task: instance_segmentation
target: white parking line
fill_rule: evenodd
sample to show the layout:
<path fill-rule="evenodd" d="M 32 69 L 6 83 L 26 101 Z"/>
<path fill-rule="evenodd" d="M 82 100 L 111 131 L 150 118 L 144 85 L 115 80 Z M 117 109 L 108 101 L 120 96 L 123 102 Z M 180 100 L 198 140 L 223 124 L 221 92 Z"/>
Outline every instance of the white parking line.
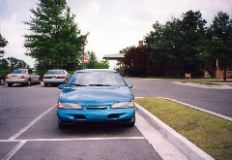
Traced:
<path fill-rule="evenodd" d="M 15 134 L 8 139 L 10 140 L 14 140 L 22 134 L 27 130 L 38 121 L 49 112 L 55 107 L 55 105 L 53 106 L 41 114 L 27 125 L 23 128 L 20 130 Z"/>
<path fill-rule="evenodd" d="M 23 145 L 27 142 L 25 141 L 20 141 L 13 149 L 8 152 L 9 153 L 5 155 L 2 159 L 3 160 L 10 160 L 17 152 L 22 146 L 23 148 Z"/>
<path fill-rule="evenodd" d="M 32 139 L 22 139 L 6 140 L 0 140 L 0 142 L 19 142 L 23 141 L 28 142 L 48 142 L 65 141 L 94 141 L 111 140 L 131 140 L 142 139 L 146 139 L 142 136 L 137 136 L 133 137 L 101 137 L 85 138 L 50 138 L 46 139 L 42 138 Z"/>
<path fill-rule="evenodd" d="M 61 139 L 57 138 L 43 139 L 22 139 L 4 140 L 0 140 L 0 142 L 19 142 L 13 149 L 8 152 L 6 156 L 5 156 L 0 160 L 9 160 L 19 151 L 21 147 L 23 147 L 25 143 L 30 142 L 57 142 L 78 141 L 95 141 L 112 140 L 139 140 L 144 139 L 146 138 L 139 136 L 141 137 L 106 137 L 88 138 L 67 138 Z"/>

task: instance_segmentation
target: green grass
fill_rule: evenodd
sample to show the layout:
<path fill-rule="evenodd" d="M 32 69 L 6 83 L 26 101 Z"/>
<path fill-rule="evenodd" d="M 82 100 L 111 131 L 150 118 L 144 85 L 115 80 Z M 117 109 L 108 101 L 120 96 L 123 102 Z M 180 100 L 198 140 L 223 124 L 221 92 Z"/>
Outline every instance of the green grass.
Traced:
<path fill-rule="evenodd" d="M 180 80 L 180 82 L 185 83 L 191 83 L 200 84 L 212 86 L 217 86 L 224 85 L 228 84 L 226 85 L 230 84 L 229 80 L 228 82 L 221 81 L 223 80 L 209 79 L 187 79 L 185 80 Z"/>
<path fill-rule="evenodd" d="M 170 101 L 162 99 L 156 98 L 148 97 L 141 99 L 137 99 L 136 102 L 141 105 L 171 127 L 202 149 L 213 157 L 218 160 L 232 160 L 232 122 L 194 109 L 189 108 L 180 104 Z"/>

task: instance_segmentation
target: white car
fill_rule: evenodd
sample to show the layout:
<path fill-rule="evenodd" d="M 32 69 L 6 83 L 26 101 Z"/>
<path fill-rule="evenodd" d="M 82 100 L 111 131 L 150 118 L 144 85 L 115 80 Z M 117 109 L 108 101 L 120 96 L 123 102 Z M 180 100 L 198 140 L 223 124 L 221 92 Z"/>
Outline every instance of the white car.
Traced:
<path fill-rule="evenodd" d="M 51 69 L 53 70 L 48 70 L 46 74 L 43 76 L 43 80 L 44 84 L 45 87 L 51 84 L 59 84 L 66 83 L 67 79 L 68 81 L 69 76 L 68 72 L 66 70 L 60 69 Z"/>
<path fill-rule="evenodd" d="M 27 85 L 29 86 L 34 83 L 34 84 L 36 83 L 40 83 L 39 75 L 35 74 L 31 69 L 17 69 L 15 70 L 6 76 L 6 81 L 5 79 L 7 86 L 8 84 L 8 87 L 12 86 L 12 84 L 17 83 Z"/>

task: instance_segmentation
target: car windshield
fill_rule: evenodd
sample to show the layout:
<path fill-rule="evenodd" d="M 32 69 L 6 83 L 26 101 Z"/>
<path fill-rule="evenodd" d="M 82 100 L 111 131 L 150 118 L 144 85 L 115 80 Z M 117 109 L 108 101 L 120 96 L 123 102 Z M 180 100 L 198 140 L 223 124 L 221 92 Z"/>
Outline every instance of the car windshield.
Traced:
<path fill-rule="evenodd" d="M 47 74 L 63 74 L 66 73 L 62 70 L 48 70 Z"/>
<path fill-rule="evenodd" d="M 26 70 L 15 70 L 10 73 L 14 74 L 25 74 L 26 72 Z"/>
<path fill-rule="evenodd" d="M 77 73 L 73 75 L 70 79 L 68 83 L 69 85 L 82 86 L 125 86 L 126 84 L 122 77 L 117 73 L 109 72 L 77 72 Z"/>

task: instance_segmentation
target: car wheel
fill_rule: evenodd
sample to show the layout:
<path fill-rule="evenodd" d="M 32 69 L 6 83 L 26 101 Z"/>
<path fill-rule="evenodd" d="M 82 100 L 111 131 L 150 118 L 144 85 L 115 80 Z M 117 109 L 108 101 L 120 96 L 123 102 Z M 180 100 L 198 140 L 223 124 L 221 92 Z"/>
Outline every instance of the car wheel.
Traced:
<path fill-rule="evenodd" d="M 31 84 L 31 80 L 29 79 L 27 83 L 27 86 L 30 86 Z"/>
<path fill-rule="evenodd" d="M 12 83 L 7 83 L 8 88 L 9 87 L 12 87 Z"/>
<path fill-rule="evenodd" d="M 125 125 L 128 127 L 134 127 L 135 123 L 135 115 L 132 121 L 133 122 L 129 122 L 128 124 Z"/>
<path fill-rule="evenodd" d="M 44 83 L 44 87 L 47 87 L 49 85 L 46 83 Z"/>

